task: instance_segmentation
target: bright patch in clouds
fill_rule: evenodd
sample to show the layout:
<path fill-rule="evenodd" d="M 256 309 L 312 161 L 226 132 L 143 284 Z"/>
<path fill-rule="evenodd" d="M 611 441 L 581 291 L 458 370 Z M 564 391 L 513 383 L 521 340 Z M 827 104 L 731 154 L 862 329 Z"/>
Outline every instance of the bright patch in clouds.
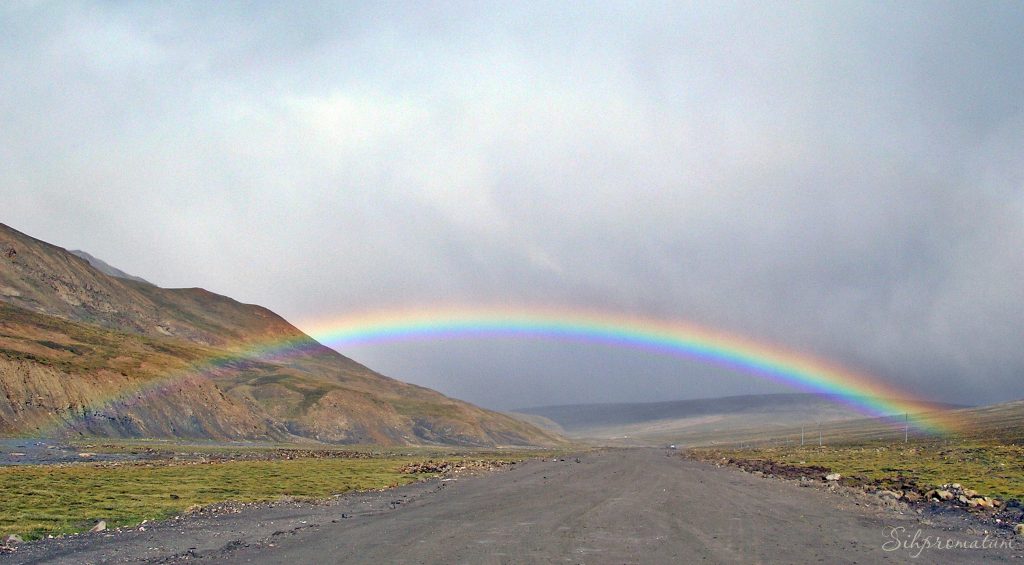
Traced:
<path fill-rule="evenodd" d="M 693 322 L 771 341 L 864 370 L 932 400 L 970 403 L 1019 398 L 1024 361 L 1024 304 L 1017 281 L 1024 280 L 1024 113 L 1024 8 L 1016 4 L 918 6 L 905 4 L 552 6 L 381 6 L 125 4 L 17 4 L 0 6 L 6 32 L 0 40 L 0 191 L 6 224 L 56 244 L 87 251 L 126 271 L 167 286 L 200 286 L 276 310 L 297 323 L 359 311 L 445 304 L 537 304 L 598 309 Z M 497 339 L 486 343 L 367 345 L 344 351 L 377 370 L 491 406 L 676 398 L 770 390 L 744 377 L 617 352 Z"/>

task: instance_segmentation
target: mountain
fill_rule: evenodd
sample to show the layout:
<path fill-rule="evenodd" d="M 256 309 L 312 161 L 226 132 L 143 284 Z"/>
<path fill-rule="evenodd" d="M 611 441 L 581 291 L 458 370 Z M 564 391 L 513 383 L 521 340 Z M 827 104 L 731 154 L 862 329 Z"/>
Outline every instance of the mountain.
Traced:
<path fill-rule="evenodd" d="M 912 438 L 936 437 L 930 432 L 921 431 L 920 425 L 937 430 L 946 445 L 980 442 L 1024 446 L 1024 399 L 996 404 L 977 407 L 956 407 L 952 405 L 937 405 L 935 410 L 917 414 L 910 427 L 902 416 L 848 419 L 824 422 L 813 426 L 767 427 L 760 426 L 743 428 L 739 427 L 711 435 L 690 434 L 674 442 L 688 446 L 708 445 L 729 446 L 759 446 L 766 447 L 807 443 L 815 446 L 819 441 L 829 446 L 846 445 L 861 445 L 874 442 L 901 442 L 907 440 L 907 433 Z"/>
<path fill-rule="evenodd" d="M 816 426 L 819 422 L 837 422 L 864 418 L 863 413 L 829 398 L 814 394 L 792 393 L 786 394 L 746 395 L 715 398 L 644 403 L 591 404 L 550 406 L 519 409 L 514 414 L 535 425 L 570 437 L 630 444 L 649 444 L 672 443 L 684 445 L 711 442 L 735 432 L 756 429 L 763 433 L 804 425 Z M 936 409 L 956 408 L 956 406 L 935 404 Z"/>
<path fill-rule="evenodd" d="M 86 260 L 90 265 L 105 274 L 113 277 L 130 280 L 143 283 L 152 284 L 148 281 L 140 277 L 134 276 L 129 274 L 82 250 L 70 250 L 69 252 L 74 255 Z"/>
<path fill-rule="evenodd" d="M 498 445 L 553 445 L 563 440 L 513 417 L 488 411 L 431 390 L 385 377 L 317 342 L 265 307 L 245 304 L 200 288 L 164 289 L 141 280 L 105 274 L 89 260 L 0 224 L 0 393 L 0 435 L 94 435 L 120 437 L 175 437 L 205 439 L 316 440 L 341 443 Z M 288 344 L 272 358 L 255 358 L 245 353 L 276 344 Z"/>

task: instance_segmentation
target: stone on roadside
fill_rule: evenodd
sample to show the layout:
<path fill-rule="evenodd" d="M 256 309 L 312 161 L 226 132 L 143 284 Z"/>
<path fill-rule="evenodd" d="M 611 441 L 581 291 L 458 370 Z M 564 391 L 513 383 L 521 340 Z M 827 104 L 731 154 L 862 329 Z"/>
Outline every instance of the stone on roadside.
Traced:
<path fill-rule="evenodd" d="M 937 490 L 934 496 L 940 500 L 947 501 L 952 500 L 954 497 L 953 493 L 947 490 Z"/>
<path fill-rule="evenodd" d="M 843 476 L 839 473 L 830 473 L 832 474 L 828 474 L 824 477 L 826 481 L 839 481 L 842 477 Z"/>
<path fill-rule="evenodd" d="M 1014 527 L 1014 531 L 1016 535 L 1020 536 L 1024 536 L 1024 523 L 1020 524 L 1018 524 Z"/>
<path fill-rule="evenodd" d="M 904 492 L 903 496 L 903 500 L 907 502 L 912 503 L 918 502 L 922 500 L 922 495 L 915 491 L 908 490 Z"/>
<path fill-rule="evenodd" d="M 20 543 L 24 542 L 20 535 L 15 534 L 11 534 L 6 536 L 4 540 L 4 544 Z"/>
<path fill-rule="evenodd" d="M 997 505 L 997 501 L 988 497 L 976 497 L 969 500 L 968 503 L 969 508 L 994 509 Z"/>
<path fill-rule="evenodd" d="M 89 531 L 92 532 L 101 532 L 106 530 L 106 523 L 104 520 L 100 520 L 99 522 L 92 527 Z"/>

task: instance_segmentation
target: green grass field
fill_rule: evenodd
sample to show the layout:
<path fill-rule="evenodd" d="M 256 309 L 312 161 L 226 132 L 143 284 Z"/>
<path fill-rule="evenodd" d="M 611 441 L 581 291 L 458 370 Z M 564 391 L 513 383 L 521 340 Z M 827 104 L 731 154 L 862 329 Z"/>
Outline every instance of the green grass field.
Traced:
<path fill-rule="evenodd" d="M 795 466 L 822 466 L 849 477 L 859 476 L 879 485 L 911 479 L 920 485 L 932 487 L 949 483 L 959 483 L 984 495 L 1005 500 L 1013 499 L 1024 500 L 1024 446 L 982 442 L 952 443 L 936 441 L 906 444 L 902 443 L 875 443 L 819 447 L 782 446 L 741 449 L 702 448 L 693 451 L 701 457 L 711 459 L 730 458 L 740 460 L 768 460 Z"/>
<path fill-rule="evenodd" d="M 830 422 L 804 430 L 797 426 L 765 433 L 754 430 L 737 430 L 727 437 L 722 434 L 707 438 L 703 447 L 694 447 L 690 452 L 702 460 L 727 458 L 750 461 L 770 461 L 799 467 L 818 466 L 882 487 L 910 482 L 927 489 L 945 484 L 958 483 L 983 495 L 1004 500 L 1016 499 L 1024 501 L 1024 400 L 939 413 L 945 422 L 956 422 L 946 433 L 936 436 L 913 431 L 906 437 L 900 420 L 864 419 Z"/>
<path fill-rule="evenodd" d="M 6 488 L 0 503 L 0 535 L 17 534 L 29 539 L 87 530 L 98 520 L 105 520 L 109 527 L 127 526 L 180 514 L 192 506 L 228 501 L 244 502 L 323 498 L 350 491 L 380 489 L 410 483 L 431 475 L 402 473 L 402 466 L 425 459 L 422 455 L 404 456 L 390 454 L 363 458 L 314 458 L 205 462 L 166 461 L 112 465 L 83 463 L 74 464 L 0 467 L 0 481 Z M 491 452 L 486 458 L 490 460 L 512 461 L 523 459 L 522 454 Z M 469 456 L 444 458 L 449 461 L 484 458 L 480 451 Z"/>

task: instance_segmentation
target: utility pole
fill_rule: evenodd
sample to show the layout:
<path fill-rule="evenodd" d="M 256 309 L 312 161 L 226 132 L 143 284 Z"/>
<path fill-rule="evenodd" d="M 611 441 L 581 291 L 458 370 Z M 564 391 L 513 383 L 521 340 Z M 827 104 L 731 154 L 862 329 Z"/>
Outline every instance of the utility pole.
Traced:
<path fill-rule="evenodd" d="M 905 443 L 909 443 L 909 413 L 905 413 Z"/>
<path fill-rule="evenodd" d="M 819 447 L 823 446 L 822 435 L 821 424 L 819 421 L 818 425 L 819 437 Z"/>

